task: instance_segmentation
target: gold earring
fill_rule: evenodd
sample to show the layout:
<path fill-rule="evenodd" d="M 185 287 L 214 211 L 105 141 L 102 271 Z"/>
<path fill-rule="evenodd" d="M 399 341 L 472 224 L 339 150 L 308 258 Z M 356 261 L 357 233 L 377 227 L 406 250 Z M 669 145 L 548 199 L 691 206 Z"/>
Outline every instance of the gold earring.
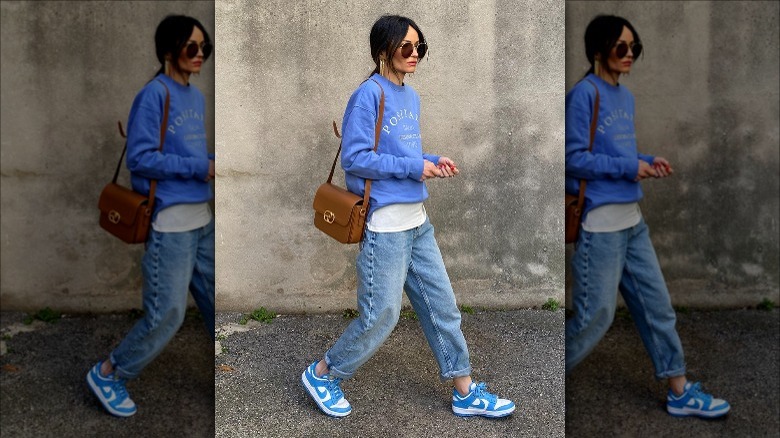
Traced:
<path fill-rule="evenodd" d="M 599 61 L 596 59 L 594 59 L 594 74 L 598 76 L 600 74 L 600 70 Z"/>
<path fill-rule="evenodd" d="M 381 76 L 385 76 L 386 72 L 384 59 L 380 59 L 380 70 L 379 72 Z"/>

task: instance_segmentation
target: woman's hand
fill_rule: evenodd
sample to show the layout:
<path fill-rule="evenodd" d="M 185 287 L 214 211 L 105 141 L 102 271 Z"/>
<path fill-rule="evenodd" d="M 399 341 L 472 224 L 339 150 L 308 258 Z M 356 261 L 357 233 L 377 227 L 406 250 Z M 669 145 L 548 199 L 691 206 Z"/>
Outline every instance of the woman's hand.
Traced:
<path fill-rule="evenodd" d="M 661 157 L 655 157 L 653 161 L 653 166 L 657 173 L 657 177 L 660 178 L 668 176 L 672 174 L 673 170 L 669 162 L 665 158 Z"/>
<path fill-rule="evenodd" d="M 656 170 L 653 165 L 651 165 L 645 161 L 640 159 L 639 162 L 639 166 L 637 175 L 634 181 L 640 181 L 646 178 L 651 177 L 658 177 Z"/>
<path fill-rule="evenodd" d="M 455 164 L 452 160 L 447 157 L 440 157 L 438 164 L 438 168 L 442 171 L 442 177 L 452 177 L 457 175 L 460 173 Z"/>
<path fill-rule="evenodd" d="M 437 177 L 442 177 L 442 171 L 435 164 L 428 160 L 424 160 L 424 168 L 422 176 L 420 181 L 424 181 L 427 179 Z"/>

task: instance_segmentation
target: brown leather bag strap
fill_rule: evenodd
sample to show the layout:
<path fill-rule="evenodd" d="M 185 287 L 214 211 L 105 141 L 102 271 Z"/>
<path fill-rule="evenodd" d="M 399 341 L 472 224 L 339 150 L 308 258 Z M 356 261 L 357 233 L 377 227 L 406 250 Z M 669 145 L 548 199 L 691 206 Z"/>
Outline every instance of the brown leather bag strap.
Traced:
<path fill-rule="evenodd" d="M 589 146 L 588 151 L 591 152 L 593 147 L 598 120 L 600 100 L 599 92 L 597 87 L 591 80 L 586 80 L 594 86 L 596 93 L 594 105 L 594 111 L 590 126 Z M 581 211 L 584 205 L 585 199 L 586 180 L 581 178 L 580 183 L 578 198 L 577 208 Z"/>
<path fill-rule="evenodd" d="M 374 146 L 373 151 L 376 152 L 379 144 L 379 140 L 381 132 L 381 127 L 383 118 L 385 101 L 383 88 L 376 80 L 370 79 L 373 81 L 380 87 L 380 102 L 377 120 L 376 122 L 375 129 Z M 370 194 L 371 180 L 366 178 L 363 205 L 368 205 Z M 327 182 L 331 183 L 335 168 L 342 146 L 341 141 L 338 150 L 333 162 Z M 335 134 L 339 139 L 342 136 L 339 134 L 335 120 L 333 122 L 333 129 Z"/>
<path fill-rule="evenodd" d="M 127 143 L 126 141 L 122 152 L 112 180 L 112 183 L 116 184 L 118 176 L 119 170 L 120 172 L 122 162 L 127 148 Z M 122 126 L 121 121 L 118 121 L 118 127 L 120 134 L 123 138 L 126 138 L 126 136 Z"/>
<path fill-rule="evenodd" d="M 168 87 L 163 81 L 158 79 L 159 82 L 165 87 L 166 93 L 166 97 L 164 107 L 164 111 L 162 123 L 160 129 L 160 143 L 158 149 L 161 152 L 163 148 L 169 115 L 170 97 L 170 93 Z M 157 182 L 157 179 L 152 179 L 150 185 L 148 211 L 149 209 L 150 215 L 154 210 L 155 194 Z"/>
<path fill-rule="evenodd" d="M 335 168 L 337 161 L 339 157 L 342 145 L 340 141 L 338 150 L 333 162 L 328 179 L 327 178 L 327 183 L 331 183 Z M 341 139 L 341 135 L 339 134 L 335 120 L 333 122 L 333 129 L 335 134 L 337 138 Z"/>

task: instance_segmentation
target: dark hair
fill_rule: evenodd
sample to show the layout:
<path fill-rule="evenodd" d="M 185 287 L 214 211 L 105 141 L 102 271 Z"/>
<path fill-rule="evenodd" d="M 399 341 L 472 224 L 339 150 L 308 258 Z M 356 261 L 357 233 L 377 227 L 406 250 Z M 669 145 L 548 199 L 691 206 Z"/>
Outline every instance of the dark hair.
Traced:
<path fill-rule="evenodd" d="M 155 33 L 155 40 L 156 54 L 158 61 L 162 64 L 157 74 L 163 73 L 165 69 L 165 59 L 166 55 L 171 54 L 177 59 L 182 50 L 188 41 L 195 27 L 201 30 L 204 36 L 204 43 L 211 43 L 209 34 L 200 22 L 194 18 L 182 15 L 169 15 L 160 22 Z"/>
<path fill-rule="evenodd" d="M 613 47 L 620 37 L 625 26 L 632 32 L 635 43 L 641 43 L 640 37 L 629 21 L 621 17 L 610 15 L 599 15 L 592 20 L 587 26 L 584 39 L 587 58 L 591 65 L 588 74 L 594 73 L 594 63 L 596 54 L 600 52 L 602 61 L 605 63 Z"/>
<path fill-rule="evenodd" d="M 379 73 L 380 59 L 381 52 L 385 52 L 386 56 L 391 57 L 394 52 L 398 49 L 406 36 L 410 26 L 418 33 L 420 43 L 426 42 L 424 36 L 421 30 L 415 22 L 409 18 L 397 15 L 384 15 L 375 22 L 370 32 L 370 40 L 371 56 L 375 63 L 375 70 L 371 73 Z"/>

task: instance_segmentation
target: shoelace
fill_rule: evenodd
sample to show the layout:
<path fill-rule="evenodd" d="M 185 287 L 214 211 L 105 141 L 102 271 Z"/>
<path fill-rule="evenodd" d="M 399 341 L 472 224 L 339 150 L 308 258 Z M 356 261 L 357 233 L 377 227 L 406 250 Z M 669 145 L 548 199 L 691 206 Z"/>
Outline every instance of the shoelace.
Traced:
<path fill-rule="evenodd" d="M 124 379 L 114 377 L 112 387 L 116 394 L 118 399 L 122 400 L 128 397 L 128 395 L 125 384 L 126 380 Z"/>
<path fill-rule="evenodd" d="M 492 403 L 495 403 L 497 399 L 497 396 L 486 391 L 486 382 L 479 382 L 474 389 L 474 393 L 477 398 L 483 398 L 487 400 Z"/>
<path fill-rule="evenodd" d="M 691 385 L 688 391 L 689 395 L 694 398 L 699 398 L 705 401 L 707 406 L 711 402 L 712 396 L 703 392 L 701 388 L 700 382 L 696 382 Z"/>
<path fill-rule="evenodd" d="M 334 401 L 340 400 L 344 396 L 339 386 L 342 379 L 338 378 L 328 379 L 327 389 L 331 392 L 331 396 Z"/>

